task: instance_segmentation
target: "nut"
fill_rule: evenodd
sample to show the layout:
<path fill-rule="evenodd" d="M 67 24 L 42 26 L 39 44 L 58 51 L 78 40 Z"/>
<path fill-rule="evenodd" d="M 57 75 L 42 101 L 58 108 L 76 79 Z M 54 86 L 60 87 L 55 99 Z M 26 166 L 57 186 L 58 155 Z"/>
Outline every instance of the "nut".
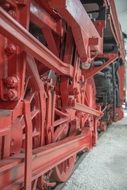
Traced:
<path fill-rule="evenodd" d="M 5 81 L 7 87 L 9 88 L 13 88 L 17 87 L 18 83 L 18 78 L 14 77 L 16 76 L 10 76 L 12 77 L 8 77 Z"/>
<path fill-rule="evenodd" d="M 17 91 L 14 89 L 9 89 L 6 94 L 6 98 L 9 100 L 13 101 L 17 99 L 18 95 Z"/>
<path fill-rule="evenodd" d="M 16 53 L 16 46 L 13 44 L 9 44 L 5 49 L 6 54 L 9 56 Z"/>

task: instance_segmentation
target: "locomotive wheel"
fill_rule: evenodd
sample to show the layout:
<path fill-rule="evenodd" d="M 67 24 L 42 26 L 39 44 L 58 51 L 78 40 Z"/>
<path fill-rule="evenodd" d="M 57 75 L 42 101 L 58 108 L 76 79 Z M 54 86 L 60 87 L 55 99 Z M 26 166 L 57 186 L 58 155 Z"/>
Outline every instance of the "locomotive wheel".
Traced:
<path fill-rule="evenodd" d="M 66 160 L 60 164 L 58 166 L 54 168 L 52 176 L 53 176 L 53 180 L 54 179 L 58 182 L 63 182 L 67 181 L 67 180 L 70 176 L 72 173 L 73 172 L 76 159 L 76 155 L 75 155 L 70 158 Z M 95 108 L 95 87 L 94 80 L 92 79 L 88 79 L 85 85 L 84 104 L 85 104 L 90 107 Z M 94 120 L 92 116 L 86 115 L 85 114 L 85 118 L 83 122 L 84 123 L 83 125 L 90 127 L 93 131 L 94 125 Z M 64 131 L 62 135 L 61 137 L 60 135 L 60 139 L 62 139 L 66 137 L 68 132 L 68 127 L 66 127 L 66 132 Z"/>
<path fill-rule="evenodd" d="M 28 81 L 26 82 L 26 86 L 23 99 L 25 100 L 26 99 L 30 102 L 30 106 L 31 118 L 32 123 L 33 143 L 33 148 L 40 146 L 41 137 L 40 136 L 41 117 L 39 97 L 38 91 L 37 93 L 35 88 L 34 90 L 34 87 L 32 79 L 26 79 L 30 81 Z M 26 129 L 25 131 L 26 126 L 25 124 L 24 115 L 18 117 L 16 121 L 13 125 L 12 130 L 11 150 L 11 154 L 15 154 L 21 151 L 22 149 L 24 152 L 24 147 L 25 133 Z"/>
<path fill-rule="evenodd" d="M 74 169 L 76 159 L 76 155 L 74 155 L 63 162 L 61 163 L 53 169 L 52 177 L 53 179 L 54 180 L 58 182 L 64 182 L 68 180 L 68 179 L 71 175 Z M 67 126 L 66 127 L 62 134 L 59 136 L 59 140 L 62 139 L 66 138 L 68 136 L 69 128 L 68 124 L 63 124 Z M 70 133 L 69 137 L 71 135 Z"/>
<path fill-rule="evenodd" d="M 29 83 L 28 81 L 28 86 L 27 86 L 24 99 L 26 99 L 30 101 L 30 107 L 31 115 L 33 135 L 33 148 L 36 148 L 40 146 L 40 128 L 41 124 L 40 122 L 41 120 L 40 115 L 41 117 L 40 109 L 40 105 L 39 94 L 34 87 L 32 79 L 30 79 Z M 25 130 L 24 131 L 25 133 Z"/>
<path fill-rule="evenodd" d="M 95 105 L 96 98 L 95 100 L 96 97 L 96 95 L 95 84 L 93 78 L 91 78 L 86 81 L 85 94 L 85 104 L 90 107 L 93 108 L 95 108 L 96 103 Z"/>
<path fill-rule="evenodd" d="M 76 160 L 76 156 L 73 156 L 69 158 L 60 164 L 56 167 L 55 168 L 52 175 L 53 175 L 54 180 L 58 182 L 64 182 L 68 180 L 68 179 L 71 175 L 74 169 L 75 162 Z"/>
<path fill-rule="evenodd" d="M 45 135 L 41 132 L 43 132 L 44 128 L 43 124 L 45 119 L 46 111 L 46 105 L 45 92 L 43 83 L 40 79 L 40 78 L 36 64 L 34 61 L 30 61 L 32 62 L 28 62 L 27 75 L 25 88 L 24 95 L 24 99 L 25 99 L 29 100 L 30 104 L 31 118 L 32 122 L 33 138 L 33 149 L 43 145 L 42 144 L 44 143 L 42 134 L 43 135 Z M 42 114 L 42 109 L 44 109 L 43 112 Z"/>
<path fill-rule="evenodd" d="M 39 75 L 37 72 L 37 68 L 34 62 L 32 64 L 31 62 L 30 68 L 28 65 L 26 72 L 25 86 L 24 89 L 23 96 L 21 101 L 25 100 L 29 101 L 30 105 L 31 118 L 32 124 L 32 141 L 33 143 L 32 147 L 33 149 L 38 147 L 42 145 L 43 143 L 43 138 L 42 133 L 44 125 L 43 127 L 42 125 L 42 117 L 45 118 L 45 115 L 46 111 L 42 114 L 41 105 L 41 99 L 43 96 L 43 107 L 45 111 L 47 109 L 45 108 L 46 104 L 45 97 L 45 92 L 44 90 L 40 92 L 38 80 L 39 79 Z M 24 116 L 24 114 L 20 116 L 19 115 L 16 121 L 13 125 L 12 130 L 11 151 L 11 154 L 15 154 L 20 152 L 23 151 L 24 153 L 25 140 L 26 126 Z M 43 82 L 41 80 L 42 84 L 42 88 L 43 86 Z"/>
<path fill-rule="evenodd" d="M 85 105 L 94 109 L 96 109 L 96 92 L 95 83 L 93 78 L 91 78 L 86 81 L 85 90 L 85 102 L 84 100 Z M 96 145 L 96 144 L 98 137 L 97 126 L 97 122 L 94 116 L 92 115 L 86 114 L 86 116 L 84 118 L 84 125 L 90 129 L 92 134 L 91 133 L 92 137 L 92 143 L 90 147 L 90 148 L 95 145 Z"/>
<path fill-rule="evenodd" d="M 95 101 L 96 93 L 95 86 L 93 78 L 91 78 L 86 81 L 84 86 L 83 87 L 83 92 L 81 100 L 82 100 L 81 103 L 86 105 L 86 106 L 90 107 L 94 109 L 96 109 L 96 105 Z M 89 114 L 85 113 L 83 113 L 83 116 L 81 120 L 81 128 L 87 127 L 89 128 L 93 128 L 94 124 L 93 120 L 93 116 Z"/>

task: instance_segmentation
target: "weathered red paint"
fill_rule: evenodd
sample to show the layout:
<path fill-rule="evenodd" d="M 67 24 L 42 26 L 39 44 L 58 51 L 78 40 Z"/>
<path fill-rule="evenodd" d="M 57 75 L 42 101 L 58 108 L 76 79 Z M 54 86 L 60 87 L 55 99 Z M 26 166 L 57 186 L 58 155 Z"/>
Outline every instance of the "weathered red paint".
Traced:
<path fill-rule="evenodd" d="M 114 1 L 104 0 L 106 8 L 111 5 L 110 19 L 114 38 L 120 47 L 117 52 L 111 52 L 107 53 L 103 51 L 104 29 L 106 26 L 106 20 L 100 20 L 92 21 L 80 0 L 62 0 L 60 1 L 56 0 L 42 1 L 34 0 L 4 0 L 0 2 L 0 190 L 6 190 L 15 189 L 36 190 L 37 187 L 45 189 L 56 185 L 57 181 L 66 181 L 69 177 L 75 164 L 77 153 L 85 150 L 89 150 L 96 144 L 98 137 L 98 129 L 106 130 L 107 126 L 107 122 L 102 122 L 101 119 L 103 117 L 105 108 L 96 102 L 96 91 L 94 79 L 95 75 L 119 59 L 124 60 L 124 50 L 119 26 L 115 8 Z M 118 120 L 123 117 L 123 111 L 121 106 L 124 99 L 123 89 L 124 83 L 124 66 L 120 65 L 118 72 L 121 80 L 119 86 L 121 104 L 116 109 L 115 119 Z M 98 59 L 105 59 L 104 63 L 96 68 L 93 62 Z M 36 28 L 31 29 L 30 23 Z M 112 105 L 108 105 L 110 111 Z M 38 33 L 34 34 L 35 30 Z"/>

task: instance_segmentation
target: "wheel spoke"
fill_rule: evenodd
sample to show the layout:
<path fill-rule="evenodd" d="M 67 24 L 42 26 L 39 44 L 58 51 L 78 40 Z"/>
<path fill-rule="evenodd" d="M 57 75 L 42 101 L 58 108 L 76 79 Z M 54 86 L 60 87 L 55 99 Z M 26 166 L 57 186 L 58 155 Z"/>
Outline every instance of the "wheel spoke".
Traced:
<path fill-rule="evenodd" d="M 31 119 L 34 119 L 37 115 L 38 113 L 39 115 L 40 110 L 38 109 L 36 109 L 32 111 L 31 114 Z"/>
<path fill-rule="evenodd" d="M 26 81 L 24 91 L 24 96 L 25 96 L 27 89 L 31 76 L 29 76 Z"/>

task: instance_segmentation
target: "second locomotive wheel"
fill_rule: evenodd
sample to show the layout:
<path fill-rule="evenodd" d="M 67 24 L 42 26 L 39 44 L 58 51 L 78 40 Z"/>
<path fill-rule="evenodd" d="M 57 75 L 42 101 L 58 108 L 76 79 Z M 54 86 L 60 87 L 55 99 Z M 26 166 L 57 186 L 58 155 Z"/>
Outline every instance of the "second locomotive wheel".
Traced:
<path fill-rule="evenodd" d="M 74 169 L 75 164 L 76 160 L 76 155 L 73 155 L 73 156 L 64 161 L 57 166 L 53 169 L 52 177 L 53 179 L 54 180 L 58 182 L 64 182 L 68 180 L 68 179 L 71 175 Z M 61 127 L 65 128 L 64 129 L 60 135 L 59 136 L 57 140 L 58 141 L 64 139 L 69 136 L 71 136 L 71 134 L 69 134 L 71 126 L 70 127 L 68 123 L 64 123 L 66 124 L 63 124 L 63 127 L 61 124 Z"/>
<path fill-rule="evenodd" d="M 64 182 L 68 180 L 68 179 L 71 175 L 74 169 L 75 162 L 76 160 L 76 156 L 73 156 L 69 158 L 57 166 L 55 168 L 53 172 L 53 179 L 57 181 L 58 182 Z"/>
<path fill-rule="evenodd" d="M 74 155 L 63 162 L 54 168 L 53 171 L 52 176 L 55 181 L 60 182 L 65 182 L 69 178 L 72 173 L 73 172 L 76 160 L 76 155 Z M 95 103 L 95 92 L 96 94 L 94 80 L 92 79 L 88 79 L 90 80 L 87 80 L 84 87 L 85 89 L 85 95 L 84 93 L 79 96 L 81 99 L 82 103 L 92 108 L 95 108 L 96 104 Z M 80 124 L 81 129 L 80 133 L 82 133 L 83 128 L 86 127 L 90 128 L 90 130 L 94 131 L 94 126 L 95 124 L 94 119 L 93 117 L 88 115 L 89 114 L 85 114 L 83 120 L 82 118 Z M 75 127 L 75 132 L 74 131 L 74 124 L 71 127 L 71 122 L 69 127 L 69 124 L 64 124 L 62 125 L 66 125 L 63 131 L 57 140 L 60 140 L 65 138 L 69 136 L 71 136 L 71 134 L 72 132 L 74 136 L 75 135 L 77 134 Z M 90 93 L 93 96 L 89 96 Z M 69 131 L 71 131 L 71 133 L 69 134 Z M 76 126 L 76 124 L 74 121 L 73 123 L 75 123 Z M 75 113 L 76 115 L 76 112 Z M 91 148 L 91 145 L 90 146 Z"/>

